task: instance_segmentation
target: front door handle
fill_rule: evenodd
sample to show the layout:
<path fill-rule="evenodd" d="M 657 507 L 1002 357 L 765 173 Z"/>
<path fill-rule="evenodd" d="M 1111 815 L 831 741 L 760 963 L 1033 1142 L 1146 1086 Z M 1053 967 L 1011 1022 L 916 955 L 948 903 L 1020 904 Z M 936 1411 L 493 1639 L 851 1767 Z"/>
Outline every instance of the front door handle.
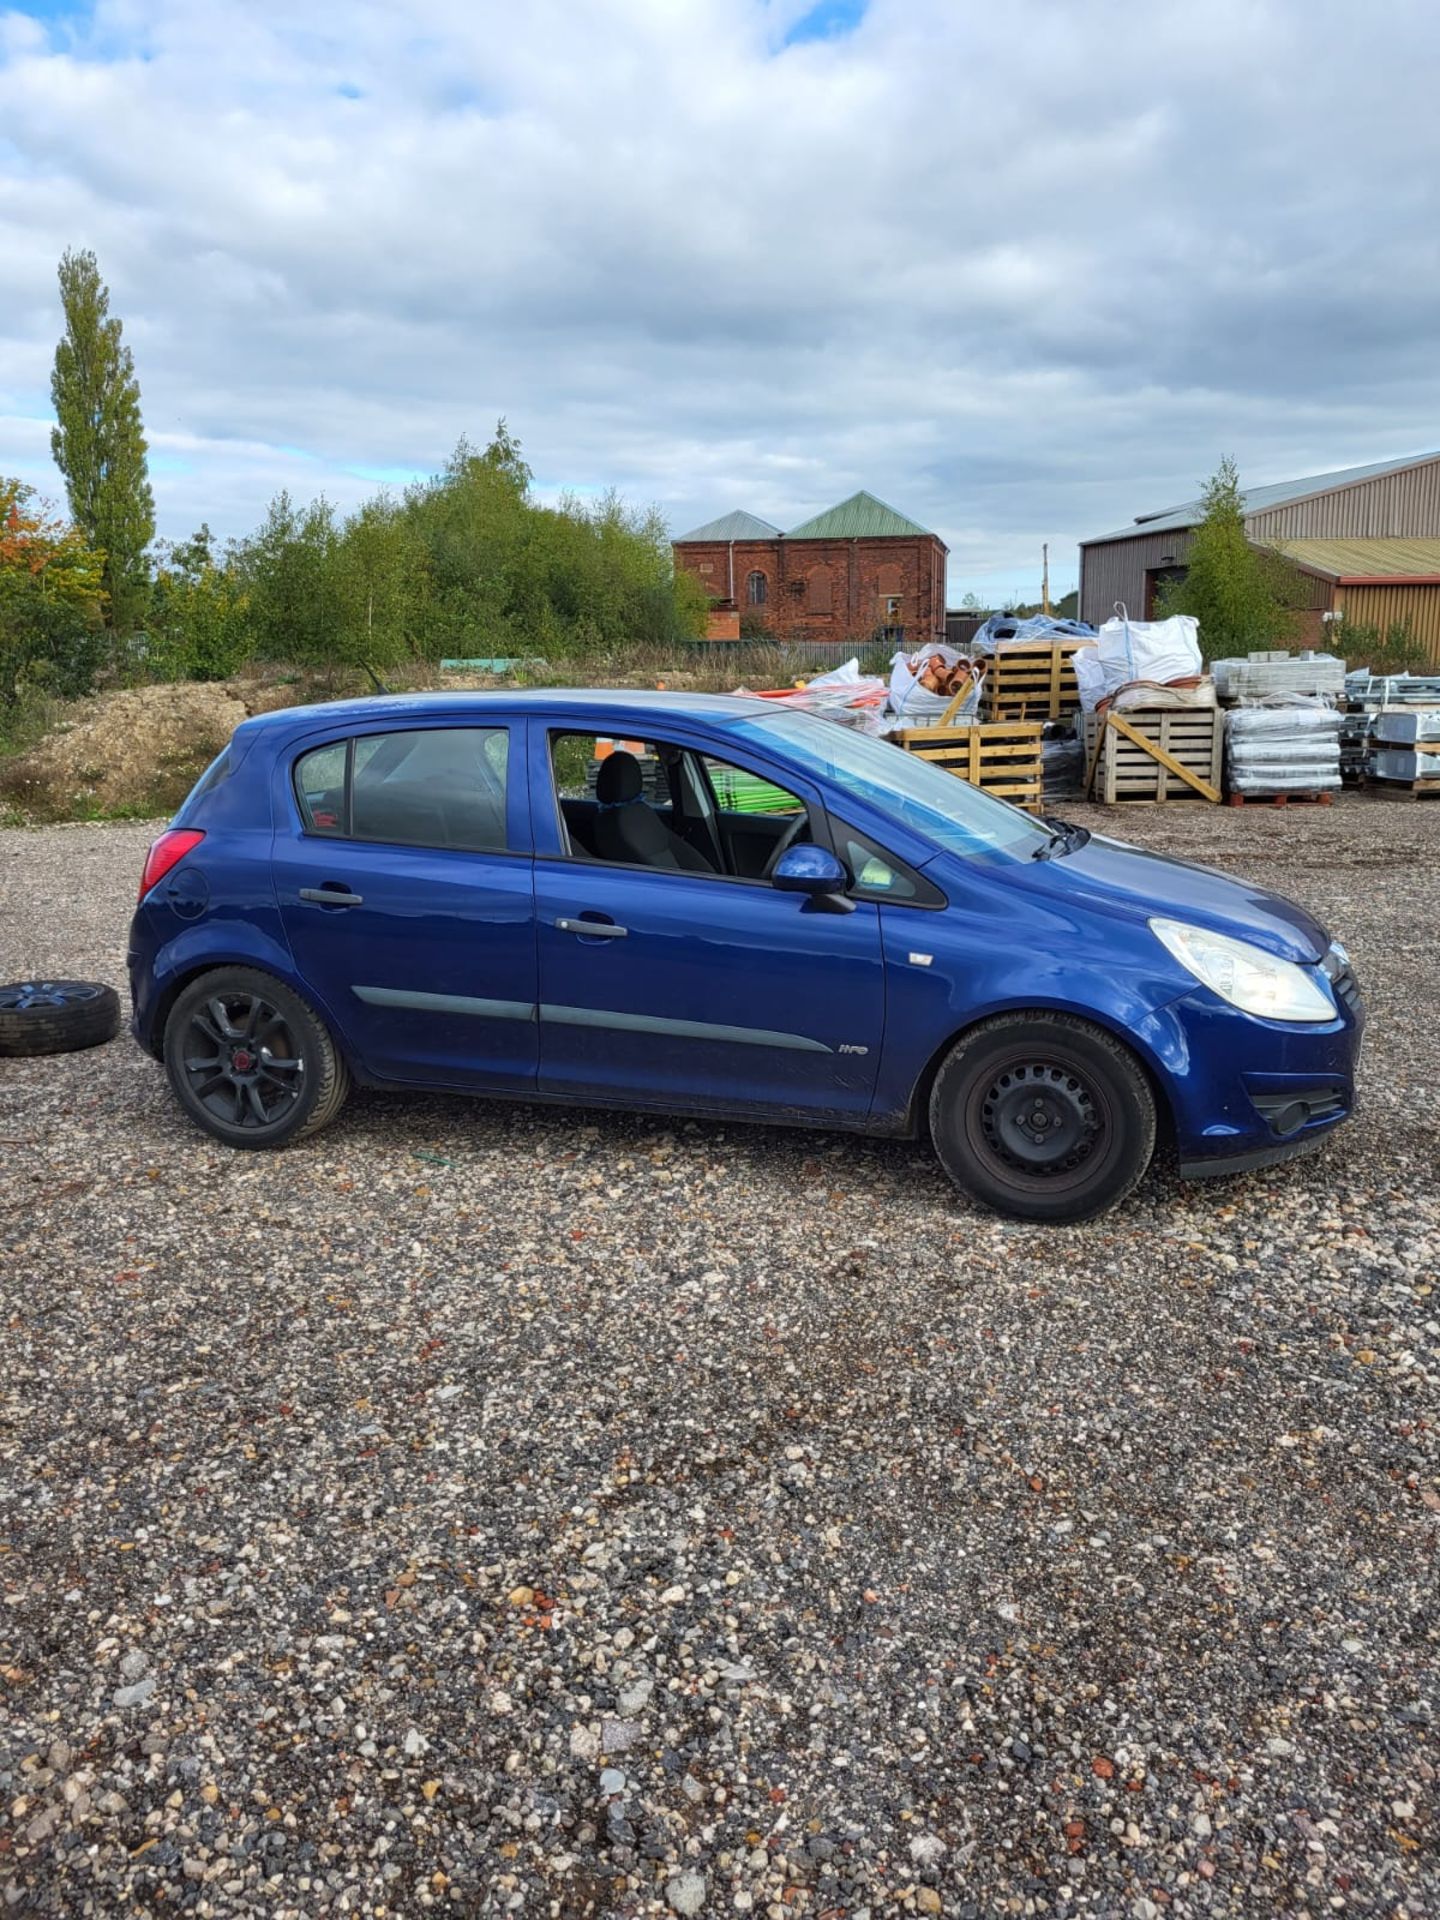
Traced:
<path fill-rule="evenodd" d="M 555 920 L 554 925 L 558 930 L 587 938 L 612 938 L 627 937 L 629 929 L 611 922 L 591 919 L 575 919 L 562 917 Z"/>
<path fill-rule="evenodd" d="M 302 887 L 299 891 L 299 899 L 328 907 L 350 907 L 363 905 L 363 896 L 336 886 L 325 886 L 316 888 Z"/>

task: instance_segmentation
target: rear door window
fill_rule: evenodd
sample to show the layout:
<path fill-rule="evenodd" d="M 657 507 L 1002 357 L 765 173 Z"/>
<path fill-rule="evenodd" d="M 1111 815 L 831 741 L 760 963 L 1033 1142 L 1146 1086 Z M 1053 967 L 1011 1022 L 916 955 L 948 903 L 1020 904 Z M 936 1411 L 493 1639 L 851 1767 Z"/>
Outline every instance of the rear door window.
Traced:
<path fill-rule="evenodd" d="M 506 807 L 509 734 L 507 728 L 430 728 L 371 735 L 313 750 L 296 764 L 296 790 L 308 831 L 360 840 L 455 851 L 494 852 L 506 850 Z"/>

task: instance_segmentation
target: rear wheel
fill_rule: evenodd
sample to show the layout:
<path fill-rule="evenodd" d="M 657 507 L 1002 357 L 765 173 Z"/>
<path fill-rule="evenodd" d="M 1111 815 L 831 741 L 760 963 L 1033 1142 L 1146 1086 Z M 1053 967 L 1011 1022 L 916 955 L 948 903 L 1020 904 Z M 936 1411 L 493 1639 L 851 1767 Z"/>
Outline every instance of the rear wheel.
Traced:
<path fill-rule="evenodd" d="M 1001 1212 L 1031 1220 L 1073 1222 L 1095 1217 L 1121 1202 L 1141 1180 L 1153 1155 L 1156 1133 L 1155 1101 L 1144 1071 L 1129 1050 L 1103 1030 L 1071 1016 L 1040 1011 L 992 1018 L 961 1038 L 941 1066 L 930 1095 L 930 1125 L 937 1154 L 956 1185 Z"/>
<path fill-rule="evenodd" d="M 320 1017 L 298 994 L 260 970 L 236 967 L 218 970 L 200 977 L 180 994 L 166 1022 L 163 1055 L 170 1083 L 185 1111 L 201 1128 L 228 1145 L 239 1148 L 277 1147 L 313 1134 L 337 1115 L 349 1090 L 348 1071 Z"/>

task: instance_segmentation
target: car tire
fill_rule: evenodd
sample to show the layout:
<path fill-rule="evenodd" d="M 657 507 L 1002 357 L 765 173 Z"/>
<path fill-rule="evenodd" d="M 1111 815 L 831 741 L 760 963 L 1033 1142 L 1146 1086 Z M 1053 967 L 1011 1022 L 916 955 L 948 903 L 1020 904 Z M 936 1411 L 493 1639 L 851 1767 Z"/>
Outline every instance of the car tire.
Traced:
<path fill-rule="evenodd" d="M 120 1022 L 120 1003 L 116 989 L 101 983 L 70 981 L 26 981 L 0 986 L 0 1057 L 30 1057 L 74 1051 L 106 1043 L 116 1035 Z"/>
<path fill-rule="evenodd" d="M 349 1072 L 320 1016 L 303 998 L 273 976 L 256 969 L 229 966 L 198 977 L 180 993 L 166 1020 L 163 1051 L 168 1079 L 182 1107 L 195 1125 L 226 1145 L 245 1150 L 282 1147 L 311 1136 L 336 1117 L 349 1091 Z"/>
<path fill-rule="evenodd" d="M 929 1106 L 931 1137 L 941 1163 L 959 1188 L 998 1211 L 1025 1220 L 1072 1223 L 1094 1218 L 1119 1204 L 1139 1183 L 1151 1161 L 1156 1141 L 1156 1102 L 1145 1071 L 1130 1050 L 1106 1031 L 1076 1017 L 1040 1010 L 1001 1016 L 983 1022 L 956 1042 L 935 1076 Z"/>

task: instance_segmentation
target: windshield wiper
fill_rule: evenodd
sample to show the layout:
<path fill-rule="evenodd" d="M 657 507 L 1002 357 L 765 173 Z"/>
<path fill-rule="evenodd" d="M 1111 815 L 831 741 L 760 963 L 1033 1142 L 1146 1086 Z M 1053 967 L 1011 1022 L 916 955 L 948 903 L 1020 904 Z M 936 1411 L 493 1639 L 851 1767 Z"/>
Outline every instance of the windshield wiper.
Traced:
<path fill-rule="evenodd" d="M 1033 853 L 1032 859 L 1049 859 L 1061 854 L 1067 854 L 1086 844 L 1091 836 L 1088 828 L 1051 816 L 1042 816 L 1039 823 L 1048 830 L 1047 841 Z"/>

